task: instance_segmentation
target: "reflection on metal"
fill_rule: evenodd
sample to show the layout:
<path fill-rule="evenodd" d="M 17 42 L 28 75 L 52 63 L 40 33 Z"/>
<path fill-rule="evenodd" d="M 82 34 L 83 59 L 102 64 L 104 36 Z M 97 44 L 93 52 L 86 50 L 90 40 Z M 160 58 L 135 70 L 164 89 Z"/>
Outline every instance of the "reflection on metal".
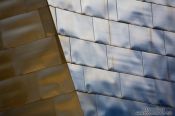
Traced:
<path fill-rule="evenodd" d="M 1 0 L 0 3 L 0 115 L 5 116 L 23 116 L 21 115 L 30 116 L 52 116 L 56 115 L 75 116 L 81 116 L 82 112 L 76 92 L 70 74 L 68 67 L 66 63 L 65 59 L 56 31 L 47 2 L 46 0 Z"/>

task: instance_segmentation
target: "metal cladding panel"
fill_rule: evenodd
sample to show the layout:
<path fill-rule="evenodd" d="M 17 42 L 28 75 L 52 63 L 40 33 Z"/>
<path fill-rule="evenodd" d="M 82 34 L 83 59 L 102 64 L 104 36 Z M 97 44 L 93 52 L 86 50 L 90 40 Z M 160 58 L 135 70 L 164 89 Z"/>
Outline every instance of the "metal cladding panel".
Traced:
<path fill-rule="evenodd" d="M 23 0 L 4 0 L 0 2 L 0 68 L 0 115 L 5 116 L 37 116 L 41 115 L 43 116 L 66 115 L 79 116 L 83 115 L 81 108 L 71 77 L 61 46 L 61 42 L 58 38 L 52 17 L 46 0 L 31 0 L 27 1 Z"/>
<path fill-rule="evenodd" d="M 143 58 L 144 74 L 144 76 L 152 77 L 154 78 L 166 80 L 168 79 L 168 73 L 167 62 L 167 58 L 168 57 L 159 55 L 148 53 L 142 52 Z"/>
<path fill-rule="evenodd" d="M 95 107 L 97 107 L 96 100 L 96 95 L 89 94 L 85 93 L 78 92 L 78 96 L 80 101 L 80 103 L 84 113 L 84 116 L 98 116 L 97 112 L 97 108 Z"/>
<path fill-rule="evenodd" d="M 59 35 L 59 39 L 61 43 L 61 45 L 63 49 L 64 55 L 66 59 L 67 62 L 71 62 L 71 58 L 70 47 L 70 38 L 68 37 Z"/>
<path fill-rule="evenodd" d="M 87 16 L 82 15 L 71 12 L 66 11 L 64 10 L 58 9 L 56 10 L 57 16 L 57 23 L 58 33 L 64 35 L 66 35 L 74 37 L 81 38 L 86 40 L 90 40 L 93 41 L 94 39 L 93 31 L 92 18 Z M 66 19 L 71 19 L 69 20 Z"/>
<path fill-rule="evenodd" d="M 99 116 L 119 116 L 117 115 L 122 116 L 134 116 L 139 115 L 144 111 L 146 111 L 146 107 L 148 109 L 155 109 L 155 106 L 152 106 L 152 105 L 139 102 L 134 101 L 124 100 L 116 98 L 105 96 L 98 95 L 97 98 L 98 98 L 97 101 L 97 111 Z"/>
<path fill-rule="evenodd" d="M 74 83 L 75 89 L 79 91 L 84 91 L 85 92 L 86 91 L 85 84 L 84 73 L 83 66 L 72 64 L 68 64 L 69 68 L 72 78 L 72 79 Z"/>
<path fill-rule="evenodd" d="M 115 72 L 112 72 L 99 69 L 85 67 L 84 70 L 85 85 L 88 92 L 91 93 L 97 93 L 105 95 L 120 97 L 121 97 L 121 93 L 120 82 L 119 74 Z M 99 78 L 96 78 L 97 77 Z"/>
<path fill-rule="evenodd" d="M 171 56 L 175 56 L 175 51 L 174 53 L 175 45 L 175 38 L 174 40 L 175 36 L 175 33 L 170 32 L 166 32 L 165 30 L 165 42 L 166 54 Z"/>
<path fill-rule="evenodd" d="M 165 55 L 165 38 L 164 31 L 160 30 L 152 29 L 151 32 L 151 36 L 152 48 L 152 52 L 155 53 L 163 55 Z"/>
<path fill-rule="evenodd" d="M 149 28 L 132 25 L 129 25 L 130 31 L 130 36 L 131 48 L 137 50 L 151 52 L 151 35 L 150 30 Z"/>
<path fill-rule="evenodd" d="M 117 13 L 117 1 L 115 0 L 108 0 L 108 11 L 109 15 L 108 13 L 109 16 L 109 20 L 113 20 L 117 21 L 118 18 Z"/>
<path fill-rule="evenodd" d="M 175 58 L 171 57 L 168 57 L 168 64 L 169 74 L 169 78 L 171 81 L 175 81 Z"/>
<path fill-rule="evenodd" d="M 107 4 L 107 0 L 81 0 L 82 8 L 82 13 L 84 13 L 88 15 L 94 16 L 107 19 L 108 17 Z"/>
<path fill-rule="evenodd" d="M 81 64 L 89 66 L 96 67 L 104 69 L 108 69 L 107 62 L 106 50 L 106 46 L 104 45 L 91 42 L 81 40 L 77 39 L 71 38 L 71 50 L 72 62 L 76 63 L 77 64 Z"/>
<path fill-rule="evenodd" d="M 115 47 L 109 46 L 107 46 L 108 59 L 109 67 L 111 70 L 118 71 L 120 72 L 133 74 L 137 75 L 141 75 L 141 76 L 143 75 L 142 58 L 141 52 L 137 51 L 130 50 L 122 48 Z"/>
<path fill-rule="evenodd" d="M 173 0 L 138 0 L 140 1 L 144 1 L 153 3 L 158 4 L 169 6 L 171 6 L 175 7 L 175 1 Z"/>
<path fill-rule="evenodd" d="M 118 16 L 118 20 L 121 21 L 134 24 L 142 26 L 145 26 L 152 27 L 152 19 L 151 4 L 133 0 L 130 2 L 127 1 L 129 0 L 117 0 L 117 4 Z"/>
<path fill-rule="evenodd" d="M 77 12 L 81 13 L 81 8 L 80 3 L 81 5 L 80 0 L 48 0 L 49 5 L 63 9 L 64 9 Z"/>
<path fill-rule="evenodd" d="M 155 83 L 153 79 L 145 78 L 140 77 L 126 74 L 120 74 L 121 82 L 122 96 L 125 98 L 131 99 L 133 100 L 140 101 L 148 103 L 156 104 L 157 102 L 156 96 L 157 97 L 155 86 Z"/>
<path fill-rule="evenodd" d="M 111 41 L 111 45 L 117 46 L 119 47 L 130 48 L 130 43 L 128 24 L 121 23 L 112 21 L 109 22 L 110 28 L 110 33 Z"/>
<path fill-rule="evenodd" d="M 110 37 L 109 34 L 109 26 L 108 21 L 103 19 L 97 18 L 93 18 L 94 32 L 95 37 L 95 41 L 100 43 L 109 44 Z"/>
<path fill-rule="evenodd" d="M 175 106 L 175 90 L 174 92 L 175 85 L 174 83 L 166 82 L 167 81 L 156 80 L 156 85 L 157 91 L 158 97 L 157 95 L 159 104 L 167 106 L 173 106 L 171 107 Z"/>
<path fill-rule="evenodd" d="M 11 110 L 9 110 L 5 112 L 1 113 L 4 116 L 24 116 L 22 115 L 29 116 L 57 116 L 61 115 L 70 116 L 80 116 L 84 114 L 79 109 L 78 98 L 75 92 L 73 92 L 59 96 L 54 97 L 51 99 L 49 99 L 25 105 L 22 107 L 15 108 Z"/>
<path fill-rule="evenodd" d="M 42 23 L 40 19 L 39 13 L 36 11 L 32 11 L 34 12 L 24 13 L 26 14 L 21 14 L 11 17 L 1 20 L 0 19 L 0 23 L 1 29 L 0 28 L 1 37 L 3 44 L 4 48 L 16 47 L 22 44 L 25 44 L 35 40 L 44 38 L 45 37 L 44 30 L 42 26 Z M 29 20 L 26 20 L 27 19 Z"/>
<path fill-rule="evenodd" d="M 175 16 L 171 14 L 175 14 L 175 8 L 168 7 L 160 5 L 153 4 L 152 8 L 153 10 L 153 26 L 159 28 L 164 29 L 170 31 L 175 31 Z"/>

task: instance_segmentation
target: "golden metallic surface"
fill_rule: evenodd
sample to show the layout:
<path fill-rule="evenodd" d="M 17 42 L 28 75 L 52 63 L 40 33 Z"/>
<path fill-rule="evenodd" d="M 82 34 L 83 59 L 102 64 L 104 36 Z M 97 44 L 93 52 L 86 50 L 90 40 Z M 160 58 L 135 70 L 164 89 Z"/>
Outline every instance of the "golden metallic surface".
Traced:
<path fill-rule="evenodd" d="M 80 105 L 70 73 L 63 52 L 60 41 L 59 41 L 51 14 L 46 0 L 0 0 L 0 116 L 63 116 L 79 116 L 83 115 Z"/>

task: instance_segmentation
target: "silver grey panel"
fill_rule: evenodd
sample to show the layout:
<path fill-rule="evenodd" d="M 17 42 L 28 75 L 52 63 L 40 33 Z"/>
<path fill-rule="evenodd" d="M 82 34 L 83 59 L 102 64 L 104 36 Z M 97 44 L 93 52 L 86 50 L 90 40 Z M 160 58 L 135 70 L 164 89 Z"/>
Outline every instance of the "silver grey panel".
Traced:
<path fill-rule="evenodd" d="M 82 9 L 82 13 L 84 13 L 88 15 L 94 16 L 102 18 L 108 18 L 107 4 L 107 0 L 81 0 Z"/>
<path fill-rule="evenodd" d="M 165 42 L 164 31 L 153 29 L 151 29 L 151 36 L 152 48 L 152 52 L 155 53 L 163 55 L 165 55 Z"/>
<path fill-rule="evenodd" d="M 68 10 L 77 12 L 81 13 L 81 9 L 80 0 L 47 0 L 50 6 L 51 5 L 55 7 L 59 7 L 59 8 Z"/>
<path fill-rule="evenodd" d="M 53 20 L 56 28 L 57 30 L 57 19 L 56 12 L 56 8 L 55 8 L 51 6 L 49 6 L 52 17 Z"/>
<path fill-rule="evenodd" d="M 143 26 L 147 26 L 151 27 L 152 25 L 152 20 L 151 5 L 150 3 L 146 3 L 138 1 L 133 0 L 130 2 L 127 1 L 129 0 L 117 0 L 118 20 L 121 21 L 130 23 Z"/>
<path fill-rule="evenodd" d="M 110 97 L 98 95 L 97 98 L 98 98 L 97 101 L 97 107 L 98 115 L 101 116 L 135 116 L 140 114 L 146 110 L 146 108 L 150 109 L 154 107 L 151 105 L 139 102 L 132 101 L 119 99 L 117 98 Z"/>
<path fill-rule="evenodd" d="M 93 29 L 92 18 L 88 16 L 82 15 L 76 13 L 70 12 L 64 10 L 58 9 L 56 9 L 57 15 L 57 23 L 58 33 L 63 34 L 61 35 L 66 35 L 74 37 L 81 38 L 86 40 L 90 40 L 92 41 L 94 40 Z M 68 19 L 70 20 L 67 20 Z"/>
<path fill-rule="evenodd" d="M 171 6 L 175 6 L 175 1 L 173 0 L 140 0 L 138 1 L 143 1 L 150 2 L 158 4 Z"/>
<path fill-rule="evenodd" d="M 175 50 L 174 52 L 175 48 L 175 33 L 170 32 L 166 32 L 165 30 L 165 42 L 166 54 L 171 56 L 175 56 Z"/>
<path fill-rule="evenodd" d="M 151 50 L 151 35 L 150 30 L 149 28 L 132 25 L 129 25 L 130 32 L 130 36 L 131 48 L 134 49 L 143 51 L 147 51 L 150 52 Z"/>
<path fill-rule="evenodd" d="M 171 57 L 168 57 L 168 67 L 169 71 L 168 69 L 169 73 L 169 78 L 171 81 L 175 81 L 175 58 Z"/>
<path fill-rule="evenodd" d="M 175 8 L 168 7 L 160 5 L 153 4 L 152 6 L 153 12 L 153 26 L 156 27 L 167 30 L 171 31 L 175 31 L 175 16 L 171 14 L 175 14 Z"/>
<path fill-rule="evenodd" d="M 121 93 L 120 82 L 119 74 L 115 72 L 112 72 L 99 69 L 85 67 L 84 70 L 85 84 L 86 88 L 89 93 L 97 93 L 105 95 L 121 97 Z"/>
<path fill-rule="evenodd" d="M 71 50 L 72 62 L 77 64 L 81 64 L 89 66 L 101 68 L 106 69 L 108 69 L 107 62 L 106 50 L 106 46 L 104 45 L 95 43 L 82 40 L 72 38 L 70 39 L 71 41 Z"/>
<path fill-rule="evenodd" d="M 112 21 L 109 22 L 110 26 L 110 31 L 111 41 L 111 45 L 117 46 L 121 47 L 130 48 L 129 33 L 128 24 L 120 23 Z"/>
<path fill-rule="evenodd" d="M 144 72 L 144 76 L 150 77 L 154 77 L 160 79 L 168 79 L 167 66 L 167 57 L 165 56 L 163 56 L 155 54 L 148 53 L 142 52 L 143 58 Z"/>
<path fill-rule="evenodd" d="M 122 95 L 125 99 L 126 98 L 134 100 L 141 101 L 154 104 L 157 103 L 156 97 L 157 97 L 155 86 L 155 83 L 153 79 L 145 78 L 131 75 L 125 74 L 120 74 L 121 83 Z"/>
<path fill-rule="evenodd" d="M 168 82 L 166 81 L 156 80 L 156 84 L 157 96 L 159 98 L 157 98 L 159 102 L 159 104 L 166 106 L 168 105 L 169 106 L 173 106 L 171 107 L 175 106 L 175 92 L 173 88 L 173 85 L 175 88 L 175 84 L 173 83 Z"/>
<path fill-rule="evenodd" d="M 108 11 L 109 15 L 108 13 L 109 17 L 109 20 L 113 20 L 117 21 L 117 0 L 108 0 Z"/>
<path fill-rule="evenodd" d="M 121 72 L 126 73 L 128 73 L 138 75 L 143 75 L 142 59 L 141 52 L 137 51 L 130 50 L 122 48 L 115 47 L 109 46 L 107 46 L 108 59 L 109 67 L 110 69 Z"/>
<path fill-rule="evenodd" d="M 85 93 L 77 92 L 81 106 L 84 113 L 84 116 L 97 116 L 96 103 L 96 96 L 94 95 L 89 94 Z"/>
<path fill-rule="evenodd" d="M 94 17 L 93 19 L 94 31 L 95 41 L 100 43 L 109 44 L 110 37 L 109 34 L 109 26 L 108 21 L 103 19 L 97 18 Z"/>
<path fill-rule="evenodd" d="M 59 39 L 61 43 L 61 44 L 64 54 L 65 57 L 67 62 L 71 62 L 71 58 L 70 47 L 70 41 L 69 37 L 59 35 Z"/>
<path fill-rule="evenodd" d="M 86 91 L 85 87 L 85 83 L 84 74 L 83 66 L 72 64 L 68 64 L 72 79 L 74 83 L 75 89 L 81 91 Z"/>

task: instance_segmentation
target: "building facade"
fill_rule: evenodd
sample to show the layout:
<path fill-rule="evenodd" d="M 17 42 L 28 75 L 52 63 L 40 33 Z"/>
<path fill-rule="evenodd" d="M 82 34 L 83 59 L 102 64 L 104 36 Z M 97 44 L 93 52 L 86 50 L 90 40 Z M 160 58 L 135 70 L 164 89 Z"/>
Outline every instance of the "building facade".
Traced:
<path fill-rule="evenodd" d="M 27 1 L 21 0 L 1 0 L 0 5 L 0 64 L 1 79 L 0 86 L 0 109 L 3 115 L 37 115 L 35 116 L 43 115 L 50 116 L 54 115 L 63 116 L 82 116 L 129 116 L 146 115 L 150 116 L 154 115 L 165 116 L 163 115 L 175 116 L 175 23 L 175 0 L 46 0 L 31 0 Z"/>

